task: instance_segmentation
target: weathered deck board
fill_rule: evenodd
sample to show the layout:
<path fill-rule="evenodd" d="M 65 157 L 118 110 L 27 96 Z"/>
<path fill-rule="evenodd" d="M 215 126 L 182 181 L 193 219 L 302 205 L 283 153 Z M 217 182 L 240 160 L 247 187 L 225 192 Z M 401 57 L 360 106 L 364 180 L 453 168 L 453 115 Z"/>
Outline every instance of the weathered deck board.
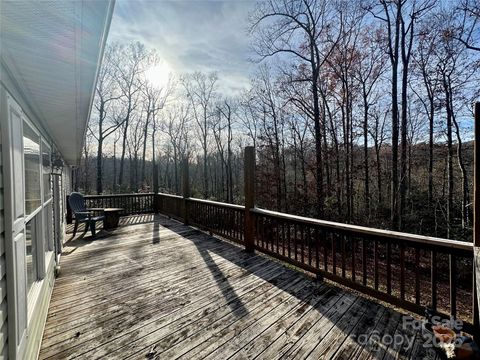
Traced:
<path fill-rule="evenodd" d="M 101 357 L 115 359 L 133 358 L 170 359 L 178 358 L 191 359 L 209 358 L 216 359 L 337 358 L 341 359 L 360 358 L 415 358 L 426 353 L 421 336 L 411 330 L 402 328 L 402 314 L 325 282 L 320 282 L 260 255 L 247 254 L 239 247 L 163 217 L 141 216 L 122 220 L 124 225 L 111 234 L 93 241 L 78 239 L 71 242 L 62 258 L 61 276 L 56 281 L 43 338 L 40 359 L 93 359 Z M 376 335 L 405 335 L 413 344 L 408 350 L 398 344 L 386 345 L 378 342 Z M 366 343 L 358 341 L 360 338 L 372 340 Z"/>

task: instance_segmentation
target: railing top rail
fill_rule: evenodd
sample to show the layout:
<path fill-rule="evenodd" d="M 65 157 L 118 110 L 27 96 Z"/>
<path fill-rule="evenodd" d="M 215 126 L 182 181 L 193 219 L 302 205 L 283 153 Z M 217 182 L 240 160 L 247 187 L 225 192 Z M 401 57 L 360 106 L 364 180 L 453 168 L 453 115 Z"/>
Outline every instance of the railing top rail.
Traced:
<path fill-rule="evenodd" d="M 180 199 L 183 199 L 183 197 L 179 195 L 170 194 L 164 193 L 157 193 L 157 195 L 168 197 Z"/>
<path fill-rule="evenodd" d="M 203 203 L 209 205 L 217 206 L 225 208 L 231 208 L 236 210 L 240 210 L 244 211 L 245 210 L 245 206 L 243 205 L 239 205 L 226 203 L 208 200 L 201 199 L 195 198 L 188 198 L 187 200 L 189 201 Z"/>
<path fill-rule="evenodd" d="M 361 226 L 316 219 L 293 215 L 258 208 L 254 208 L 250 210 L 254 213 L 267 216 L 313 225 L 334 230 L 344 231 L 356 233 L 367 236 L 387 238 L 393 240 L 397 240 L 423 244 L 431 246 L 435 246 L 473 252 L 473 244 L 468 242 L 419 235 L 387 230 L 372 228 Z"/>
<path fill-rule="evenodd" d="M 124 194 L 112 194 L 92 195 L 84 195 L 84 198 L 100 198 L 119 197 L 127 197 L 127 196 L 131 197 L 146 196 L 151 196 L 155 194 L 153 193 L 128 193 Z"/>

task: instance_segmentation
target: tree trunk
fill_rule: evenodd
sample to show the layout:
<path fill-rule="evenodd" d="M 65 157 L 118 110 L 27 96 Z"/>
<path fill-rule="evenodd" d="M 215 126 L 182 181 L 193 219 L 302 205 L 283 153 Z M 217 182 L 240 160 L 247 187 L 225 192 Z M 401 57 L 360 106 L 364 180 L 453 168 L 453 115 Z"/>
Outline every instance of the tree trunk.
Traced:
<path fill-rule="evenodd" d="M 453 201 L 453 193 L 454 185 L 453 180 L 453 157 L 452 124 L 452 112 L 450 98 L 451 94 L 449 92 L 448 86 L 444 78 L 444 84 L 446 100 L 447 126 L 447 147 L 448 151 L 447 158 L 447 238 L 450 238 L 451 234 L 451 230 L 453 219 L 452 213 Z"/>
<path fill-rule="evenodd" d="M 468 226 L 469 222 L 469 217 L 468 208 L 469 198 L 468 177 L 465 165 L 463 159 L 463 146 L 461 138 L 460 129 L 454 113 L 452 112 L 452 119 L 456 134 L 457 140 L 457 159 L 461 174 L 462 180 L 462 229 L 464 229 Z M 450 109 L 453 109 L 453 99 L 451 99 L 452 104 Z M 451 89 L 450 90 L 450 94 L 452 94 Z"/>
<path fill-rule="evenodd" d="M 112 187 L 113 193 L 116 193 L 116 188 L 117 170 L 116 151 L 116 147 L 117 141 L 114 141 L 113 154 L 113 180 Z"/>
<path fill-rule="evenodd" d="M 103 144 L 103 140 L 101 137 L 98 142 L 97 155 L 97 182 L 96 186 L 97 194 L 102 194 L 103 190 L 102 174 L 102 170 Z"/>
<path fill-rule="evenodd" d="M 125 158 L 126 152 L 127 137 L 128 131 L 128 122 L 129 120 L 128 117 L 124 124 L 123 134 L 122 145 L 122 150 L 120 162 L 119 176 L 118 183 L 120 187 L 121 187 L 123 183 L 124 167 Z"/>
<path fill-rule="evenodd" d="M 146 179 L 145 175 L 146 155 L 147 142 L 148 130 L 149 119 L 149 115 L 147 113 L 147 118 L 144 129 L 144 134 L 142 154 L 141 173 L 141 177 L 140 177 L 142 184 L 144 183 Z"/>
<path fill-rule="evenodd" d="M 363 84 L 363 91 L 364 113 L 363 129 L 364 143 L 364 173 L 365 177 L 364 180 L 365 202 L 365 209 L 367 217 L 367 223 L 369 222 L 370 214 L 370 201 L 369 176 L 368 141 L 368 112 L 369 108 L 367 95 L 366 93 L 365 84 Z"/>
<path fill-rule="evenodd" d="M 324 202 L 323 179 L 323 163 L 322 144 L 321 125 L 319 104 L 318 83 L 317 85 L 318 75 L 318 69 L 316 69 L 313 57 L 313 51 L 312 53 L 312 68 L 313 80 L 312 84 L 313 104 L 314 125 L 315 137 L 315 147 L 316 169 L 316 195 L 317 199 L 316 210 L 318 218 L 322 219 L 324 216 Z"/>
<path fill-rule="evenodd" d="M 407 107 L 407 97 L 408 65 L 404 62 L 403 66 L 402 75 L 402 90 L 401 101 L 402 105 L 401 110 L 401 147 L 400 166 L 401 170 L 400 175 L 400 199 L 398 211 L 399 229 L 402 229 L 404 225 L 404 214 L 406 203 L 407 177 L 407 114 L 408 116 Z"/>

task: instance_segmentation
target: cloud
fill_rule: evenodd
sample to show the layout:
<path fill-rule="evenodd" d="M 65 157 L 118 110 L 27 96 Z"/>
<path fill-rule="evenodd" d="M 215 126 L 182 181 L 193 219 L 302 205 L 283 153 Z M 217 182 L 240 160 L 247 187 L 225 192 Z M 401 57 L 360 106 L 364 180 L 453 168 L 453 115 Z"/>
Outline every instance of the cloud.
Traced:
<path fill-rule="evenodd" d="M 218 71 L 222 90 L 228 93 L 236 92 L 248 83 L 248 77 L 253 71 L 254 65 L 247 60 L 252 56 L 249 52 L 249 39 L 246 33 L 248 12 L 252 10 L 255 4 L 254 0 L 240 1 L 205 1 L 201 0 L 191 1 L 147 1 L 117 0 L 110 33 L 109 41 L 118 41 L 122 42 L 139 41 L 150 47 L 156 48 L 161 56 L 171 67 L 178 74 L 195 71 Z"/>

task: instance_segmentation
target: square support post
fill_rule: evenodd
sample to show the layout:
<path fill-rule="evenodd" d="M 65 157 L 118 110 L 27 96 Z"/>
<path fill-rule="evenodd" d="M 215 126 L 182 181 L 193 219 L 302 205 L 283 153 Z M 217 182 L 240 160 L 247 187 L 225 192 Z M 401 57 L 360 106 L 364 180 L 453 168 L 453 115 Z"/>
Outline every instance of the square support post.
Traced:
<path fill-rule="evenodd" d="M 477 334 L 475 334 L 475 340 L 480 344 L 480 321 L 479 316 L 480 300 L 480 102 L 475 103 L 474 116 L 474 176 L 473 213 L 473 243 L 474 247 L 473 276 L 473 320 L 474 328 L 477 329 Z"/>
<path fill-rule="evenodd" d="M 160 199 L 158 195 L 159 190 L 158 183 L 158 168 L 154 158 L 153 161 L 152 175 L 153 179 L 153 186 L 154 200 L 153 198 L 154 213 L 159 213 L 160 211 L 160 205 L 159 203 Z"/>
<path fill-rule="evenodd" d="M 245 203 L 245 225 L 244 234 L 245 250 L 248 252 L 254 252 L 255 227 L 255 222 L 254 215 L 250 210 L 255 207 L 255 148 L 251 146 L 245 148 L 244 163 L 244 181 Z"/>
<path fill-rule="evenodd" d="M 188 159 L 189 158 L 185 157 L 182 162 L 182 169 L 183 177 L 182 175 L 183 189 L 183 216 L 184 224 L 187 225 L 189 224 L 188 200 L 190 196 L 190 189 L 189 172 L 189 168 Z"/>

